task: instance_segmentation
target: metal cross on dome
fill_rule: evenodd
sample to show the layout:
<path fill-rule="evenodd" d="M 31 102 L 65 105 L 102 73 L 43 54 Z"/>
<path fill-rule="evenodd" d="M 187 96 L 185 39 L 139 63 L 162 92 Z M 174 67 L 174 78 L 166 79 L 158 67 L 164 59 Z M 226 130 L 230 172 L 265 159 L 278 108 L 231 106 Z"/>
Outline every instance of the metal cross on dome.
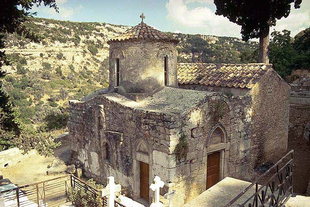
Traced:
<path fill-rule="evenodd" d="M 140 16 L 140 18 L 143 20 L 140 22 L 143 22 L 146 17 L 145 16 L 143 12 Z"/>

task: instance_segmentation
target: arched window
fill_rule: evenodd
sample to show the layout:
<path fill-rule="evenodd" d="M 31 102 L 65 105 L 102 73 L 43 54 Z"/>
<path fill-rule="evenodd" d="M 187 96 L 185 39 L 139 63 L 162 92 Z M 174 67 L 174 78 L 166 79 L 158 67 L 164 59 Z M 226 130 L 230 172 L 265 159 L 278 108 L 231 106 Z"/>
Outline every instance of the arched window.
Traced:
<path fill-rule="evenodd" d="M 115 61 L 115 71 L 116 81 L 115 79 L 116 83 L 116 86 L 119 86 L 120 82 L 120 62 L 119 58 L 116 58 Z"/>
<path fill-rule="evenodd" d="M 208 145 L 218 144 L 221 143 L 225 142 L 225 134 L 222 128 L 220 127 L 216 127 L 211 134 L 211 136 L 209 138 Z"/>
<path fill-rule="evenodd" d="M 164 83 L 166 87 L 168 84 L 168 57 L 167 54 L 164 58 Z"/>

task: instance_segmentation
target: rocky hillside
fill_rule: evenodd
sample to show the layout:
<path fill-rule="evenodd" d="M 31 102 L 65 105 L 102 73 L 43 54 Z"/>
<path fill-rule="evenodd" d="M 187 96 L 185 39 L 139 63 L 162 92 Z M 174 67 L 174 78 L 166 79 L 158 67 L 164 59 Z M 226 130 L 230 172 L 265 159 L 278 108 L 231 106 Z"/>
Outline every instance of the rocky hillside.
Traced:
<path fill-rule="evenodd" d="M 30 21 L 25 24 L 31 31 L 39 37 L 39 41 L 35 43 L 17 34 L 7 35 L 6 42 L 6 53 L 11 61 L 11 66 L 3 67 L 10 74 L 5 77 L 4 86 L 6 90 L 12 98 L 20 117 L 21 122 L 27 125 L 35 126 L 38 129 L 46 126 L 46 122 L 51 114 L 63 114 L 69 99 L 79 99 L 93 91 L 107 86 L 108 70 L 108 44 L 106 43 L 108 39 L 123 32 L 130 27 L 126 26 L 103 23 L 81 23 L 38 18 L 28 20 Z M 252 54 L 256 47 L 256 43 L 245 43 L 236 38 L 199 35 L 173 34 L 181 40 L 178 47 L 179 53 L 179 62 L 186 62 L 198 61 L 209 62 L 232 62 L 237 63 L 251 61 L 247 54 Z M 53 116 L 61 120 L 65 120 L 65 117 Z M 52 128 L 56 126 L 49 126 Z"/>

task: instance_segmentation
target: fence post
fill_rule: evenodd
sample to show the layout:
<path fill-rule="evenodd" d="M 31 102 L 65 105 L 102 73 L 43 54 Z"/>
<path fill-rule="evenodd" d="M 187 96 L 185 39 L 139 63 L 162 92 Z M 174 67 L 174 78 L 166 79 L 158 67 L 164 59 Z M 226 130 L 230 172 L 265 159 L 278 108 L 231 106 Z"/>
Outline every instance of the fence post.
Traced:
<path fill-rule="evenodd" d="M 17 206 L 20 207 L 19 193 L 19 187 L 18 189 L 17 187 L 16 192 Z"/>
<path fill-rule="evenodd" d="M 150 189 L 154 191 L 154 198 L 155 198 L 153 203 L 152 203 L 150 207 L 163 207 L 163 205 L 160 201 L 160 188 L 163 188 L 164 184 L 163 180 L 162 182 L 160 178 L 161 177 L 155 176 L 154 180 L 154 184 L 152 184 L 150 185 Z"/>
<path fill-rule="evenodd" d="M 114 177 L 113 176 L 109 176 L 111 177 L 108 177 L 108 183 L 106 187 L 102 191 L 102 197 L 105 197 L 105 195 L 108 199 L 108 207 L 115 207 L 115 193 L 117 193 L 121 191 L 121 185 L 116 185 L 114 181 Z"/>
<path fill-rule="evenodd" d="M 37 197 L 37 201 L 38 207 L 40 205 L 39 200 L 40 200 L 39 197 L 39 188 L 37 183 L 36 186 L 36 191 Z"/>

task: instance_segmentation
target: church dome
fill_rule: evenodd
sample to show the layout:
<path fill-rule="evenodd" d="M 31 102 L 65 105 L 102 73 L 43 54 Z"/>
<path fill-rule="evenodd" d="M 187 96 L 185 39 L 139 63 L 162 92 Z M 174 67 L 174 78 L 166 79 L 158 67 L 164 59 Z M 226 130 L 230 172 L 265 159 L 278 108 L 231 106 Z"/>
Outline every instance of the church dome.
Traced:
<path fill-rule="evenodd" d="M 143 22 L 143 18 L 142 17 L 142 22 L 137 25 L 129 29 L 122 34 L 113 38 L 111 38 L 108 42 L 109 45 L 112 42 L 135 41 L 133 40 L 153 40 L 158 41 L 171 42 L 178 43 L 179 41 L 171 35 L 168 34 L 164 32 L 159 31 Z"/>

